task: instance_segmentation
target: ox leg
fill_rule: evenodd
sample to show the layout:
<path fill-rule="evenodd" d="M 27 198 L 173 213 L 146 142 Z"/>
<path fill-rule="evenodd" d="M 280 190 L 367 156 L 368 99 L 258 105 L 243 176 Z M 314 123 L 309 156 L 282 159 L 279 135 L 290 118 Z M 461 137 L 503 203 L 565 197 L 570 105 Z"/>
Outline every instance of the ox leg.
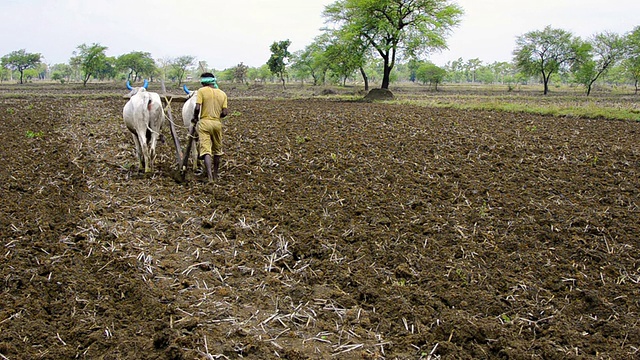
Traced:
<path fill-rule="evenodd" d="M 132 137 L 135 145 L 136 155 L 138 163 L 138 166 L 140 170 L 144 167 L 144 163 L 143 152 L 141 144 L 137 134 L 132 132 Z"/>
<path fill-rule="evenodd" d="M 149 143 L 149 149 L 150 167 L 153 168 L 153 164 L 155 160 L 156 156 L 156 151 L 155 151 L 158 139 L 158 135 L 156 133 L 152 133 Z"/>
<path fill-rule="evenodd" d="M 141 131 L 143 132 L 138 132 L 138 141 L 139 141 L 143 160 L 142 158 L 143 163 L 141 163 L 141 169 L 143 166 L 145 174 L 152 172 L 151 158 L 150 155 L 148 145 L 146 139 L 146 131 Z"/>
<path fill-rule="evenodd" d="M 198 169 L 198 146 L 196 141 L 192 147 L 191 152 L 191 156 L 193 164 L 193 168 L 194 172 Z"/>

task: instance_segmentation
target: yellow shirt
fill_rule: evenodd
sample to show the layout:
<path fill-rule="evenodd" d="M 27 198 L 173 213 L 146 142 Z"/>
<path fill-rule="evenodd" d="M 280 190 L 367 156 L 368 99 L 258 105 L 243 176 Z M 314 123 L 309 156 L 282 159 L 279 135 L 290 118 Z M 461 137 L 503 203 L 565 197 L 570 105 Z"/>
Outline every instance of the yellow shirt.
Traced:
<path fill-rule="evenodd" d="M 220 120 L 220 116 L 222 109 L 227 108 L 227 95 L 222 90 L 213 88 L 208 86 L 204 86 L 198 90 L 196 103 L 201 104 L 200 119 Z"/>

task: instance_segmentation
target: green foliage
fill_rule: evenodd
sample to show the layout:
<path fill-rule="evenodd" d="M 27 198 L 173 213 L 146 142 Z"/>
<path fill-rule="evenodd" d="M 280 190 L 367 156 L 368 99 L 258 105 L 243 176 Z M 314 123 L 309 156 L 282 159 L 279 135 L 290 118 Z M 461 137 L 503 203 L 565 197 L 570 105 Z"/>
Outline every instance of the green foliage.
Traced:
<path fill-rule="evenodd" d="M 70 61 L 71 66 L 78 66 L 82 74 L 83 85 L 86 86 L 86 84 L 91 77 L 97 78 L 101 75 L 108 74 L 113 72 L 113 59 L 109 59 L 106 55 L 105 52 L 108 48 L 97 43 L 95 43 L 90 46 L 83 44 L 77 46 L 77 51 L 74 51 L 73 56 Z"/>
<path fill-rule="evenodd" d="M 443 81 L 446 75 L 446 70 L 443 69 L 431 63 L 423 63 L 416 69 L 416 79 L 420 81 L 424 84 L 428 83 L 434 86 L 435 90 L 437 90 L 437 86 Z"/>
<path fill-rule="evenodd" d="M 233 80 L 241 83 L 245 83 L 247 76 L 248 66 L 243 64 L 243 62 L 240 62 L 237 66 L 232 69 L 233 71 Z"/>
<path fill-rule="evenodd" d="M 283 41 L 275 42 L 270 46 L 271 55 L 267 63 L 270 70 L 273 74 L 278 76 L 282 83 L 284 89 L 285 85 L 286 65 L 291 55 L 288 48 L 291 43 L 289 39 Z"/>
<path fill-rule="evenodd" d="M 367 46 L 379 54 L 383 61 L 383 76 L 381 88 L 388 89 L 390 81 L 390 74 L 398 57 L 416 58 L 420 55 L 434 50 L 446 48 L 446 43 L 445 39 L 453 27 L 458 25 L 463 11 L 458 5 L 450 3 L 446 0 L 414 0 L 409 5 L 406 1 L 384 0 L 340 0 L 326 7 L 323 16 L 332 22 L 340 25 L 340 32 L 354 38 L 363 38 Z"/>
<path fill-rule="evenodd" d="M 185 76 L 186 70 L 194 66 L 195 60 L 195 56 L 185 55 L 187 56 L 182 56 L 177 58 L 171 62 L 171 69 L 170 73 L 171 77 L 178 81 L 178 86 L 180 86 Z"/>
<path fill-rule="evenodd" d="M 34 132 L 30 130 L 29 129 L 26 133 L 26 137 L 29 138 L 38 138 L 44 136 L 44 133 L 40 131 L 36 132 Z"/>
<path fill-rule="evenodd" d="M 548 87 L 549 79 L 551 75 L 560 71 L 567 70 L 573 65 L 581 59 L 584 59 L 589 50 L 589 46 L 583 42 L 578 38 L 573 36 L 571 32 L 560 29 L 555 29 L 548 26 L 543 30 L 532 31 L 518 37 L 516 41 L 516 48 L 513 52 L 515 56 L 514 62 L 519 70 L 528 75 L 541 75 L 544 86 L 544 94 L 548 94 Z"/>
<path fill-rule="evenodd" d="M 623 37 L 617 34 L 608 32 L 596 34 L 584 47 L 588 52 L 580 61 L 576 61 L 574 68 L 575 76 L 578 83 L 585 86 L 586 90 L 587 96 L 590 94 L 593 84 L 603 75 L 607 73 L 614 65 L 622 60 L 625 53 L 625 41 Z"/>
<path fill-rule="evenodd" d="M 38 53 L 27 53 L 25 49 L 14 51 L 6 55 L 1 58 L 0 62 L 2 66 L 12 70 L 18 71 L 20 74 L 20 82 L 22 85 L 23 81 L 24 71 L 28 69 L 32 69 L 37 67 L 41 63 L 41 59 L 42 55 Z"/>
<path fill-rule="evenodd" d="M 638 92 L 638 85 L 640 81 L 640 26 L 636 26 L 633 31 L 626 36 L 625 41 L 627 52 L 627 58 L 624 60 L 623 65 L 628 76 L 634 81 L 636 93 Z"/>
<path fill-rule="evenodd" d="M 116 69 L 127 72 L 127 80 L 136 82 L 143 77 L 152 77 L 157 68 L 151 54 L 147 52 L 136 51 L 122 55 L 116 58 Z"/>

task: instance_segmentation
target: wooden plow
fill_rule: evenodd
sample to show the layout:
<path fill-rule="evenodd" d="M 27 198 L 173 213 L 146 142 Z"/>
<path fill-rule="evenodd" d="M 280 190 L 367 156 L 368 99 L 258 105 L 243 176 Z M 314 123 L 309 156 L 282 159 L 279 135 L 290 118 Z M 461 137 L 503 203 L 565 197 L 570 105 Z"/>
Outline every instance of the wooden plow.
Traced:
<path fill-rule="evenodd" d="M 161 85 L 163 94 L 162 97 L 164 107 L 164 111 L 169 120 L 169 124 L 170 130 L 176 150 L 176 164 L 179 174 L 175 173 L 173 177 L 177 181 L 184 182 L 186 175 L 186 171 L 191 150 L 195 137 L 194 138 L 195 127 L 193 127 L 188 136 L 188 143 L 184 154 L 180 145 L 179 137 L 176 131 L 172 113 L 171 104 L 174 102 L 182 104 L 186 102 L 189 98 L 187 95 L 173 95 L 167 94 L 164 82 L 162 80 Z"/>

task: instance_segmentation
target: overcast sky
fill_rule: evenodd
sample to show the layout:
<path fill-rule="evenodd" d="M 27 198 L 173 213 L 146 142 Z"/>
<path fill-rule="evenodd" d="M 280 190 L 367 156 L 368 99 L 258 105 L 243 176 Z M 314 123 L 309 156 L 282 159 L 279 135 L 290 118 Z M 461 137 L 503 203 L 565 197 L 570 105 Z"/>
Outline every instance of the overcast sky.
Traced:
<path fill-rule="evenodd" d="M 154 59 L 169 59 L 189 54 L 208 63 L 209 67 L 219 70 L 232 67 L 242 62 L 250 67 L 258 67 L 266 63 L 270 55 L 270 46 L 274 41 L 291 40 L 290 51 L 300 50 L 313 41 L 325 24 L 322 15 L 323 8 L 335 0 L 119 0 L 0 0 L 0 57 L 21 48 L 30 53 L 41 53 L 48 64 L 67 63 L 78 45 L 98 43 L 108 47 L 107 56 L 117 56 L 134 51 L 150 52 Z M 609 31 L 623 34 L 640 25 L 640 0 L 453 0 L 465 10 L 460 26 L 454 30 L 448 39 L 449 50 L 430 55 L 429 59 L 438 65 L 460 58 L 467 59 L 478 58 L 487 64 L 497 61 L 511 61 L 516 37 L 530 31 L 543 29 L 547 25 L 569 31 L 585 39 L 598 32 Z"/>

